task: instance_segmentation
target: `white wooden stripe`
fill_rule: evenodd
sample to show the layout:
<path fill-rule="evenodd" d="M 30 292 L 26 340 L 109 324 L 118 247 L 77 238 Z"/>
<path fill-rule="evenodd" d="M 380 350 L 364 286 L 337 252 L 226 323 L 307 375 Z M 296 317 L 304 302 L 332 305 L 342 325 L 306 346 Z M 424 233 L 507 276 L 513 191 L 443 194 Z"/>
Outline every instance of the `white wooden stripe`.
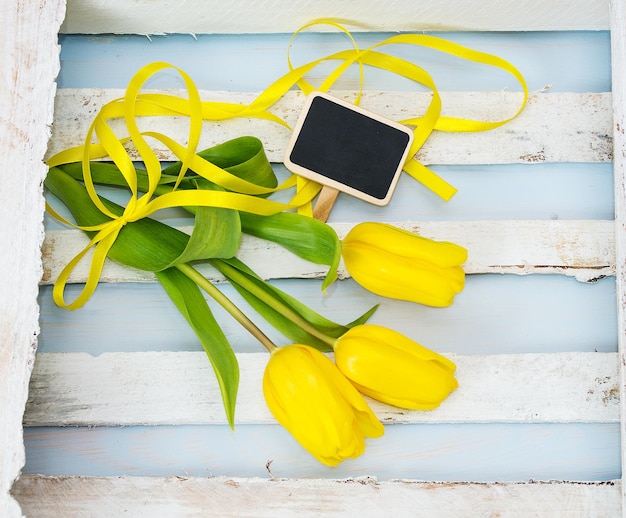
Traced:
<path fill-rule="evenodd" d="M 65 3 L 59 0 L 40 2 L 32 0 L 7 0 L 0 3 L 0 18 L 5 26 L 0 35 L 0 68 L 3 72 L 0 88 L 2 111 L 0 118 L 0 167 L 2 174 L 0 192 L 0 300 L 0 436 L 0 516 L 7 517 L 23 516 L 9 492 L 12 484 L 25 464 L 21 422 L 38 333 L 37 283 L 41 275 L 40 247 L 43 240 L 43 199 L 41 185 L 47 171 L 42 161 L 46 148 L 53 111 L 54 81 L 59 69 L 59 51 L 57 45 L 57 32 L 63 17 Z M 21 170 L 28 174 L 13 174 Z"/>
<path fill-rule="evenodd" d="M 553 482 L 509 483 L 438 483 L 403 480 L 379 481 L 371 477 L 339 480 L 307 479 L 274 479 L 268 473 L 268 478 L 172 477 L 164 478 L 121 477 L 97 478 L 24 476 L 15 484 L 14 493 L 29 518 L 45 518 L 83 515 L 93 517 L 126 515 L 136 517 L 173 516 L 201 516 L 273 518 L 294 516 L 305 517 L 329 516 L 375 518 L 386 516 L 405 518 L 424 516 L 431 518 L 472 518 L 480 516 L 514 517 L 527 516 L 548 516 L 552 518 L 615 517 L 620 515 L 621 480 L 595 483 Z"/>
<path fill-rule="evenodd" d="M 615 205 L 616 217 L 621 222 L 616 227 L 617 283 L 618 346 L 620 370 L 620 392 L 622 399 L 622 405 L 621 440 L 622 466 L 626 466 L 626 407 L 626 369 L 626 252 L 626 99 L 626 11 L 623 0 L 612 0 L 611 5 L 611 23 L 612 37 L 611 41 L 612 59 L 612 87 L 614 92 L 613 105 L 613 128 L 615 143 L 614 172 L 615 186 Z M 622 486 L 622 513 L 626 516 L 626 492 Z M 626 476 L 626 472 L 623 468 L 622 481 Z"/>
<path fill-rule="evenodd" d="M 425 164 L 481 164 L 559 162 L 608 162 L 612 160 L 611 93 L 533 93 L 526 108 L 521 115 L 504 126 L 487 132 L 471 133 L 454 133 L 434 132 L 416 156 Z M 108 101 L 123 96 L 123 89 L 61 89 L 57 94 L 54 124 L 49 155 L 83 142 L 90 123 L 101 106 Z M 241 119 L 235 119 L 219 123 L 207 123 L 198 149 L 203 149 L 242 135 L 253 135 L 260 138 L 270 161 L 282 162 L 290 134 L 288 129 L 268 121 Z M 503 120 L 514 115 L 521 103 L 521 94 L 502 91 L 493 93 L 470 92 L 442 93 L 443 115 L 481 120 Z M 430 101 L 430 94 L 421 92 L 365 92 L 361 106 L 395 121 L 421 115 Z M 182 143 L 187 141 L 188 120 L 170 118 L 149 118 L 149 128 L 153 131 L 160 131 Z M 295 124 L 302 106 L 303 94 L 291 90 L 270 110 L 291 124 Z M 202 91 L 201 96 L 206 100 L 249 103 L 258 95 L 253 93 L 211 92 Z M 174 160 L 170 151 L 155 142 L 154 149 L 161 160 Z M 354 100 L 356 92 L 334 92 L 339 97 Z M 126 134 L 119 120 L 111 123 L 121 137 Z M 187 96 L 183 92 L 175 91 L 176 95 Z"/>
<path fill-rule="evenodd" d="M 573 276 L 584 282 L 614 274 L 614 222 L 603 220 L 551 220 L 547 221 L 411 222 L 397 223 L 395 225 L 434 239 L 456 242 L 469 250 L 469 258 L 464 267 L 468 274 L 493 273 L 525 274 L 536 273 L 555 273 Z M 326 268 L 300 259 L 281 247 L 250 236 L 244 236 L 238 256 L 265 278 L 322 278 L 325 274 Z M 47 232 L 42 252 L 44 264 L 43 285 L 54 282 L 61 270 L 88 242 L 86 236 L 79 230 L 55 230 Z M 103 271 L 102 280 L 108 282 L 155 281 L 153 274 L 124 267 L 109 261 Z M 84 282 L 88 272 L 88 262 L 84 261 L 75 269 L 71 278 L 71 282 Z M 199 265 L 198 269 L 212 281 L 224 280 L 212 267 Z M 353 224 L 333 224 L 341 239 Z M 348 273 L 342 265 L 339 272 L 341 277 L 349 277 Z M 183 231 L 190 232 L 190 228 L 184 226 Z"/>
<path fill-rule="evenodd" d="M 292 32 L 302 25 L 318 18 L 329 17 L 359 22 L 364 25 L 360 30 L 478 30 L 482 31 L 575 30 L 606 30 L 609 26 L 607 1 L 563 0 L 547 2 L 540 0 L 523 0 L 512 3 L 503 3 L 496 0 L 485 0 L 478 9 L 473 0 L 424 0 L 420 2 L 409 0 L 394 0 L 382 3 L 375 0 L 360 1 L 357 10 L 351 2 L 294 0 L 280 0 L 224 2 L 187 1 L 183 4 L 163 0 L 159 1 L 141 0 L 129 4 L 123 0 L 68 0 L 68 16 L 62 30 L 68 33 L 116 33 L 120 34 L 201 33 Z"/>
<path fill-rule="evenodd" d="M 218 387 L 209 362 L 203 352 L 150 352 L 146 353 L 106 353 L 97 357 L 84 353 L 42 353 L 38 354 L 30 386 L 30 395 L 24 420 L 25 426 L 74 426 L 180 424 L 223 424 L 225 420 Z M 457 365 L 457 377 L 460 387 L 437 409 L 429 412 L 404 410 L 371 401 L 373 409 L 383 423 L 518 423 L 619 422 L 619 389 L 616 353 L 544 353 L 540 354 L 448 355 Z M 238 355 L 241 373 L 236 418 L 237 425 L 274 422 L 262 396 L 262 376 L 268 357 L 266 353 L 245 353 Z"/>

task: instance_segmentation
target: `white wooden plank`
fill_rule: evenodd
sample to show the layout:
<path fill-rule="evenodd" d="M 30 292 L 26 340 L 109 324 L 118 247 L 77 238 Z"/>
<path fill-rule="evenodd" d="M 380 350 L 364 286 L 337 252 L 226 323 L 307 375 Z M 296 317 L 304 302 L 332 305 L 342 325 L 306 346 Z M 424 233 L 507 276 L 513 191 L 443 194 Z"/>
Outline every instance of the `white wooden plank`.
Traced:
<path fill-rule="evenodd" d="M 83 353 L 43 353 L 38 355 L 30 386 L 30 393 L 24 420 L 25 426 L 75 426 L 181 424 L 223 424 L 225 420 L 218 387 L 206 356 L 201 352 L 151 352 L 147 353 L 106 353 L 96 357 Z M 616 353 L 541 353 L 541 354 L 449 355 L 457 365 L 457 377 L 460 386 L 437 410 L 428 412 L 408 411 L 371 401 L 373 409 L 383 423 L 518 423 L 619 422 L 619 390 Z M 264 403 L 261 389 L 263 372 L 267 361 L 267 353 L 238 354 L 241 376 L 236 415 L 237 425 L 275 422 Z"/>
<path fill-rule="evenodd" d="M 68 15 L 62 30 L 67 33 L 115 33 L 120 34 L 199 33 L 292 32 L 302 25 L 318 18 L 329 17 L 345 20 L 353 20 L 362 24 L 361 30 L 481 30 L 503 31 L 550 30 L 606 30 L 609 26 L 607 1 L 563 0 L 547 2 L 539 0 L 527 0 L 504 4 L 496 0 L 483 1 L 478 9 L 472 0 L 429 0 L 418 2 L 399 0 L 382 3 L 372 0 L 360 1 L 357 11 L 352 3 L 327 0 L 312 2 L 305 0 L 279 0 L 253 1 L 237 0 L 230 3 L 189 0 L 182 4 L 169 0 L 154 1 L 142 0 L 129 4 L 123 0 L 89 1 L 69 0 Z"/>
<path fill-rule="evenodd" d="M 554 273 L 573 276 L 582 281 L 588 281 L 614 274 L 614 222 L 602 220 L 550 220 L 552 221 L 404 222 L 395 225 L 434 239 L 455 242 L 469 249 L 469 257 L 464 267 L 468 274 L 491 273 L 528 274 L 537 273 Z M 322 278 L 327 269 L 300 259 L 281 247 L 250 236 L 244 236 L 238 256 L 266 279 L 285 278 Z M 54 282 L 61 270 L 88 242 L 86 236 L 79 230 L 52 230 L 47 232 L 42 250 L 44 265 L 43 285 Z M 101 279 L 107 282 L 148 282 L 156 280 L 151 273 L 135 270 L 107 261 Z M 84 261 L 74 270 L 70 282 L 84 282 L 88 272 L 88 262 Z M 220 281 L 224 278 L 210 267 L 199 265 L 198 269 L 212 281 Z M 342 239 L 353 224 L 331 224 Z M 342 265 L 339 271 L 340 278 L 347 278 L 349 274 Z M 181 227 L 187 233 L 191 228 Z"/>
<path fill-rule="evenodd" d="M 611 26 L 612 36 L 611 40 L 612 60 L 613 118 L 613 131 L 615 143 L 614 164 L 615 198 L 615 206 L 616 218 L 620 223 L 616 226 L 616 259 L 617 263 L 616 280 L 618 327 L 618 343 L 620 374 L 620 393 L 622 400 L 622 419 L 621 426 L 622 448 L 622 466 L 626 466 L 626 402 L 626 349 L 626 133 L 626 26 L 626 10 L 623 1 L 615 0 L 611 2 Z M 622 487 L 622 513 L 626 516 L 626 493 Z M 626 477 L 623 470 L 622 480 Z"/>
<path fill-rule="evenodd" d="M 379 481 L 371 477 L 338 480 L 272 479 L 270 470 L 268 478 L 183 478 L 179 477 L 159 478 L 126 477 L 94 478 L 26 476 L 15 485 L 14 494 L 29 517 L 108 516 L 125 514 L 135 517 L 170 516 L 269 517 L 293 516 L 312 517 L 325 516 L 368 517 L 393 516 L 399 518 L 421 516 L 432 518 L 495 516 L 501 517 L 548 516 L 552 518 L 613 517 L 620 514 L 621 484 L 619 480 L 602 483 L 547 482 L 478 484 L 474 483 L 434 483 L 403 480 Z"/>
<path fill-rule="evenodd" d="M 34 359 L 38 329 L 37 283 L 41 275 L 40 245 L 43 239 L 43 202 L 41 183 L 47 171 L 42 161 L 46 149 L 53 112 L 54 80 L 59 68 L 57 32 L 62 20 L 65 3 L 61 1 L 40 2 L 29 0 L 9 0 L 0 4 L 0 17 L 5 25 L 0 36 L 0 68 L 3 72 L 0 90 L 3 108 L 0 117 L 0 167 L 1 173 L 0 200 L 0 306 L 0 416 L 0 515 L 6 517 L 21 516 L 20 510 L 8 492 L 24 463 L 21 420 L 27 395 L 28 381 Z"/>
<path fill-rule="evenodd" d="M 501 128 L 479 133 L 453 133 L 435 132 L 416 155 L 424 164 L 491 164 L 557 162 L 606 162 L 612 160 L 611 93 L 533 93 L 521 115 Z M 48 155 L 82 143 L 89 125 L 100 107 L 107 102 L 123 96 L 123 89 L 60 89 L 57 95 L 54 126 Z M 228 121 L 207 123 L 198 148 L 203 149 L 242 135 L 254 135 L 262 140 L 268 158 L 273 162 L 282 162 L 290 134 L 288 129 L 265 120 L 233 119 Z M 521 94 L 502 91 L 489 93 L 473 92 L 442 92 L 443 114 L 480 120 L 503 120 L 513 115 L 521 104 Z M 361 106 L 394 120 L 401 120 L 422 114 L 430 101 L 430 94 L 421 92 L 364 92 Z M 185 118 L 149 118 L 149 126 L 152 131 L 161 131 L 181 143 L 186 141 L 189 123 Z M 290 91 L 270 110 L 290 124 L 294 124 L 300 113 L 304 97 L 300 92 Z M 201 91 L 203 100 L 249 103 L 256 97 L 256 93 L 212 92 Z M 154 150 L 162 161 L 175 159 L 164 146 L 154 142 Z M 336 91 L 335 96 L 354 100 L 355 92 Z M 111 121 L 120 136 L 125 135 L 121 121 Z M 187 96 L 182 91 L 172 91 L 175 95 Z"/>

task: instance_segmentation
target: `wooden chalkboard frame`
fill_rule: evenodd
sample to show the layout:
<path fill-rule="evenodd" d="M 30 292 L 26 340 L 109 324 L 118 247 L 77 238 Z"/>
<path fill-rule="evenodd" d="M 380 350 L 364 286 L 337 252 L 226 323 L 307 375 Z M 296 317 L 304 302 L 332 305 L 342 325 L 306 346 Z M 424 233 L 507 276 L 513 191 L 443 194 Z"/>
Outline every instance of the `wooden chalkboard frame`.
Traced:
<path fill-rule="evenodd" d="M 294 173 L 376 205 L 383 206 L 389 203 L 410 149 L 414 134 L 409 128 L 364 109 L 322 92 L 314 92 L 307 97 L 287 148 L 284 161 L 286 167 Z"/>

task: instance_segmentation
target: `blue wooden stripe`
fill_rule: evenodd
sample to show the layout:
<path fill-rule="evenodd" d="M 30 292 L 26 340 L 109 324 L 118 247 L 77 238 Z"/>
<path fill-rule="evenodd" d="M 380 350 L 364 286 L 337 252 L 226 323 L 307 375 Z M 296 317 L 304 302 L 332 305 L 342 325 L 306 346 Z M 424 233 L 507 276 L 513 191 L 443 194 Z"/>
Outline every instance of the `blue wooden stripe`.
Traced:
<path fill-rule="evenodd" d="M 584 351 L 615 352 L 617 341 L 614 278 L 606 278 L 592 284 L 581 283 L 571 278 L 549 275 L 543 276 L 481 275 L 468 277 L 466 287 L 450 308 L 432 308 L 410 303 L 382 299 L 362 289 L 351 280 L 341 281 L 329 289 L 328 296 L 321 292 L 320 281 L 280 280 L 275 284 L 326 316 L 342 323 L 349 322 L 376 303 L 382 303 L 371 321 L 396 329 L 426 346 L 444 352 L 467 354 Z M 177 350 L 202 350 L 196 338 L 158 284 L 131 283 L 125 286 L 102 283 L 86 307 L 74 312 L 60 309 L 51 303 L 51 287 L 41 288 L 41 332 L 39 352 L 89 352 L 95 355 L 105 352 Z M 211 303 L 217 317 L 237 352 L 262 351 L 262 347 L 253 339 L 220 308 Z M 279 345 L 289 342 L 257 317 L 257 321 Z M 224 292 L 246 311 L 247 306 L 229 285 L 219 285 Z M 79 287 L 69 286 L 67 299 L 72 301 Z"/>
<path fill-rule="evenodd" d="M 459 192 L 447 203 L 406 174 L 402 175 L 390 204 L 385 207 L 376 207 L 346 195 L 340 195 L 329 218 L 329 222 L 374 220 L 383 221 L 434 221 L 524 219 L 614 219 L 613 183 L 612 164 L 585 164 L 559 163 L 559 164 L 471 166 L 431 166 L 434 171 L 457 188 Z"/>
<path fill-rule="evenodd" d="M 34 428 L 25 430 L 26 460 L 25 474 L 92 476 L 201 476 L 270 477 L 265 465 L 271 461 L 269 468 L 274 476 L 296 478 L 342 478 L 370 475 L 382 480 L 402 478 L 430 481 L 514 482 L 533 480 L 599 481 L 618 479 L 621 475 L 619 429 L 617 424 L 518 424 L 464 425 L 388 425 L 383 438 L 368 441 L 365 455 L 334 468 L 323 466 L 309 456 L 281 426 L 240 426 L 233 432 L 226 426 L 176 426 L 101 428 Z"/>
<path fill-rule="evenodd" d="M 560 163 L 556 164 L 511 165 L 435 166 L 431 168 L 460 190 L 450 202 L 445 202 L 406 174 L 401 175 L 391 203 L 383 208 L 375 206 L 341 193 L 330 215 L 329 222 L 385 221 L 391 222 L 412 221 L 458 221 L 510 219 L 614 219 L 613 180 L 613 165 L 609 163 Z M 158 212 L 154 217 L 172 225 L 194 224 L 183 209 Z M 116 189 L 101 189 L 102 194 L 119 203 L 124 203 L 125 194 Z M 48 229 L 66 228 L 46 215 L 45 224 Z M 277 176 L 281 180 L 288 176 L 282 165 L 274 164 Z M 272 199 L 287 201 L 293 192 L 275 194 Z M 50 201 L 54 208 L 64 214 L 68 212 L 50 196 Z"/>
<path fill-rule="evenodd" d="M 143 36 L 98 36 L 60 35 L 62 68 L 59 77 L 59 88 L 82 87 L 124 88 L 137 69 L 150 61 L 165 61 L 182 68 L 193 77 L 200 89 L 234 91 L 258 91 L 264 89 L 287 70 L 286 50 L 290 34 L 254 34 L 250 35 L 191 35 Z M 441 36 L 461 44 L 508 59 L 520 69 L 527 79 L 531 91 L 550 86 L 553 91 L 570 92 L 595 92 L 610 91 L 610 34 L 606 31 L 593 32 L 465 33 L 436 33 Z M 505 88 L 519 88 L 507 75 L 490 67 L 466 66 L 459 60 L 432 51 L 396 46 L 392 50 L 395 55 L 411 59 L 431 73 L 440 89 L 451 91 L 498 90 Z M 293 63 L 298 65 L 350 47 L 350 43 L 342 34 L 302 34 L 293 46 Z M 399 90 L 414 89 L 413 84 L 388 73 L 367 69 L 368 89 Z M 167 73 L 154 78 L 147 86 L 155 88 L 183 87 L 175 73 Z M 362 48 L 383 40 L 391 34 L 362 33 L 354 35 Z M 351 72 L 341 86 L 345 89 L 357 87 L 358 74 Z M 312 76 L 322 78 L 324 69 Z"/>

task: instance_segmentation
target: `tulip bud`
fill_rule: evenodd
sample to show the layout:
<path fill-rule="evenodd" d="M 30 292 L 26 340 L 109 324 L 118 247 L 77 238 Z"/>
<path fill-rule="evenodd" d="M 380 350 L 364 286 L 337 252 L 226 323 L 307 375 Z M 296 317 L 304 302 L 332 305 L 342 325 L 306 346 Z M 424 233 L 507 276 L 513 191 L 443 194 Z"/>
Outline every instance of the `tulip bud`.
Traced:
<path fill-rule="evenodd" d="M 464 288 L 465 273 L 461 266 L 467 259 L 467 250 L 460 246 L 449 242 L 438 242 L 383 223 L 365 222 L 353 227 L 342 242 L 342 254 L 346 268 L 357 283 L 375 294 L 391 298 L 416 302 L 430 306 L 443 307 L 451 305 L 455 295 Z"/>
<path fill-rule="evenodd" d="M 365 324 L 354 327 L 338 339 L 334 347 L 336 364 L 339 369 L 354 385 L 360 392 L 376 400 L 401 408 L 427 410 L 437 407 L 459 385 L 454 376 L 456 366 L 452 361 L 424 347 L 398 332 L 378 325 Z"/>
<path fill-rule="evenodd" d="M 328 358 L 314 348 L 305 345 L 295 344 L 273 349 L 265 371 L 263 381 L 263 391 L 268 407 L 274 416 L 294 437 L 302 446 L 321 462 L 334 467 L 347 458 L 356 458 L 365 451 L 365 437 L 378 437 L 383 435 L 384 429 L 361 395 Z"/>

